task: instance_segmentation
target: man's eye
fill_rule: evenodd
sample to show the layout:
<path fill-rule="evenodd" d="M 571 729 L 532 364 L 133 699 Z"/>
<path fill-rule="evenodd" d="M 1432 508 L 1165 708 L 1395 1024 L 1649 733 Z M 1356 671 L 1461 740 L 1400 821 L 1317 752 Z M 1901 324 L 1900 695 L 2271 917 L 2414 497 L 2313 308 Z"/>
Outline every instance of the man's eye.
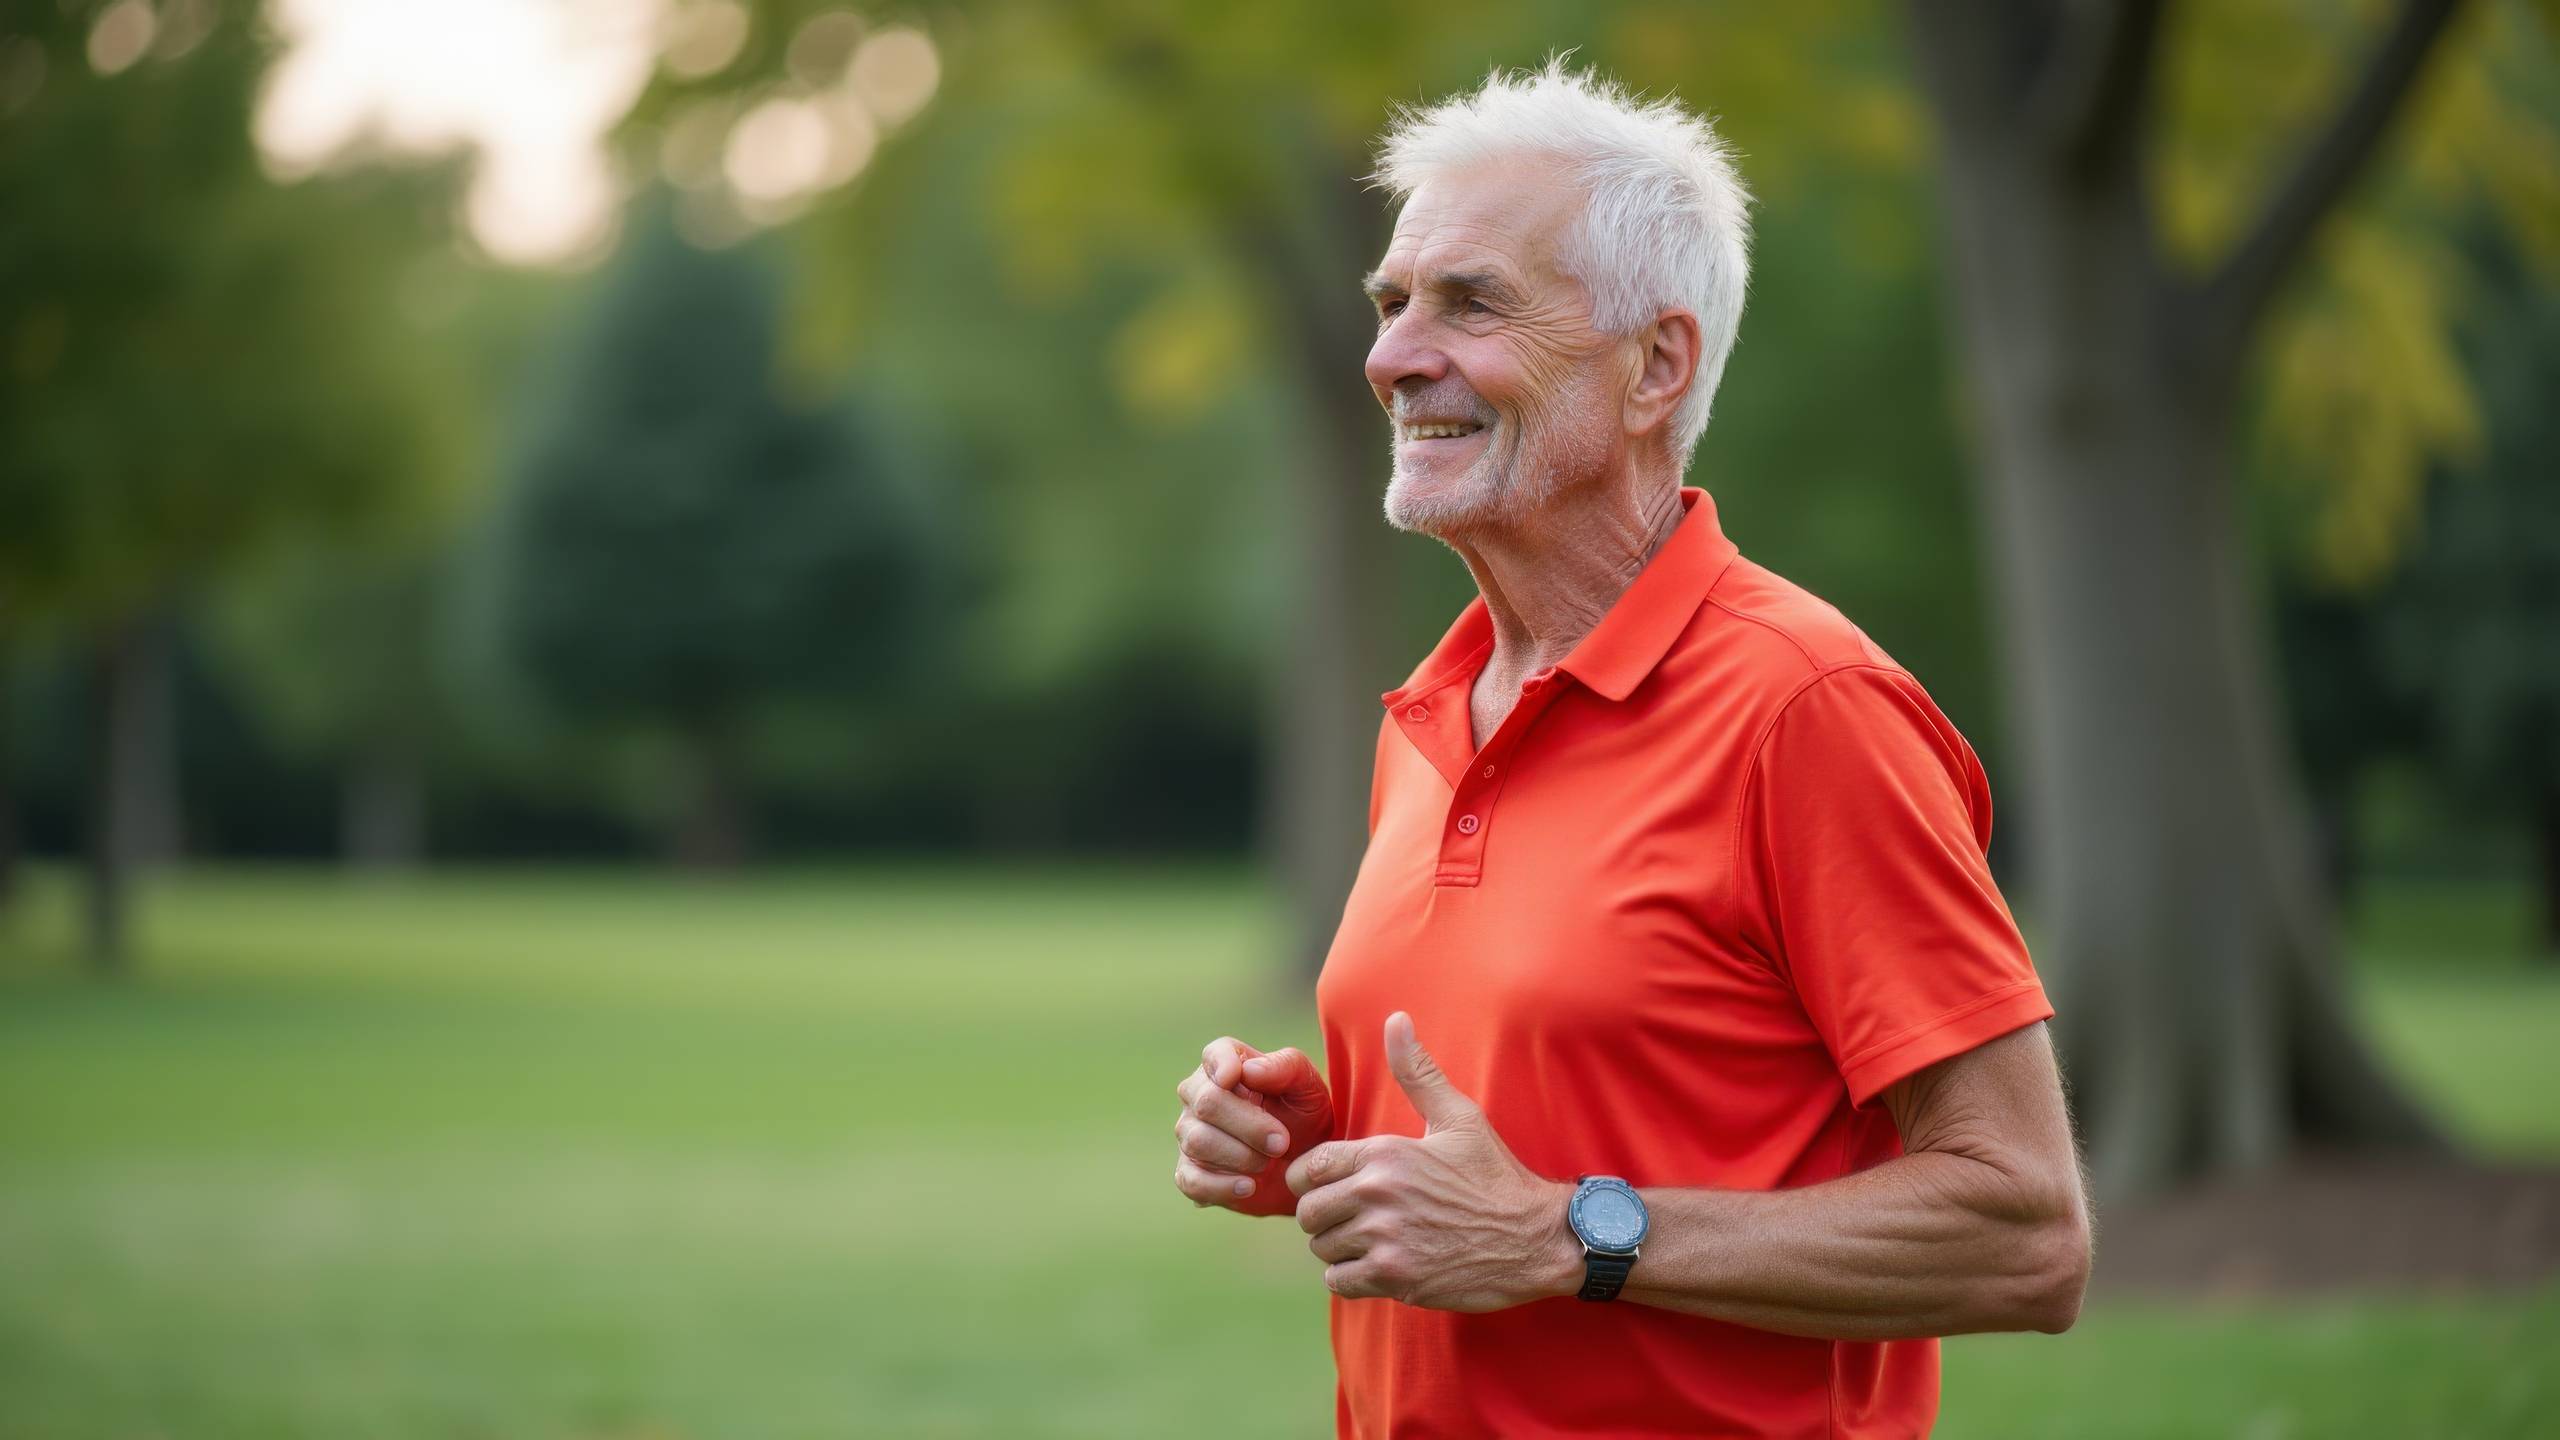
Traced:
<path fill-rule="evenodd" d="M 1466 302 L 1465 313 L 1472 315 L 1489 315 L 1493 313 L 1490 306 L 1480 299 L 1471 299 Z"/>
<path fill-rule="evenodd" d="M 1400 299 L 1392 299 L 1381 302 L 1378 308 L 1382 318 L 1389 318 L 1401 312 L 1406 302 Z"/>

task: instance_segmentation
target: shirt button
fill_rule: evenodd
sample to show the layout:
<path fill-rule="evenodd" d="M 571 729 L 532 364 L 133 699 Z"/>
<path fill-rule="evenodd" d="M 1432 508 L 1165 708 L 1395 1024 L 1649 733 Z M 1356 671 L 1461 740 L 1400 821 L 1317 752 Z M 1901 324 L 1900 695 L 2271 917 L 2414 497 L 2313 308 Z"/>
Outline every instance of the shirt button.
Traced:
<path fill-rule="evenodd" d="M 1418 722 L 1427 719 L 1429 713 L 1427 707 L 1417 704 L 1410 707 L 1407 712 L 1407 719 Z"/>
<path fill-rule="evenodd" d="M 1482 775 L 1486 778 L 1491 778 L 1495 775 L 1497 767 L 1493 764 L 1489 763 L 1482 768 Z"/>
<path fill-rule="evenodd" d="M 1477 816 L 1473 814 L 1464 814 L 1457 820 L 1457 828 L 1462 835 L 1474 835 L 1480 827 L 1480 822 Z"/>
<path fill-rule="evenodd" d="M 1543 688 L 1543 681 L 1535 678 L 1525 680 L 1521 688 L 1524 695 L 1533 695 Z"/>

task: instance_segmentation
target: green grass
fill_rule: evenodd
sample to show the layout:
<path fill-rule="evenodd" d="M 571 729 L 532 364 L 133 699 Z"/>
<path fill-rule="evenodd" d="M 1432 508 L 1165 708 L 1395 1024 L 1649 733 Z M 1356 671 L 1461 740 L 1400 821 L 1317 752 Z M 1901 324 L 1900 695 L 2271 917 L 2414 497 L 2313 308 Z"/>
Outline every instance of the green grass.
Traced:
<path fill-rule="evenodd" d="M 388 887 L 299 873 L 223 872 L 164 883 L 150 895 L 140 977 L 104 987 L 74 973 L 63 877 L 46 875 L 0 933 L 0 1437 L 582 1437 L 1310 1435 L 1330 1423 L 1322 1292 L 1293 1227 L 1192 1212 L 1169 1189 L 1171 1086 L 1205 1037 L 1227 1030 L 1306 1044 L 1310 1018 L 1264 965 L 1273 916 L 1241 876 L 1092 869 L 816 873 L 706 886 L 637 873 L 448 876 Z M 1950 1341 L 1944 1435 L 2523 1435 L 2560 1406 L 2560 1289 L 2534 1295 L 2223 1306 L 2096 1305 L 2071 1335 Z M 2503 899 L 2417 894 L 2360 921 L 2366 1006 L 2390 1051 L 2472 1136 L 2507 1154 L 2559 1154 L 2560 972 L 2497 959 L 2489 925 L 2431 927 L 2404 914 L 2438 903 L 2467 918 Z"/>

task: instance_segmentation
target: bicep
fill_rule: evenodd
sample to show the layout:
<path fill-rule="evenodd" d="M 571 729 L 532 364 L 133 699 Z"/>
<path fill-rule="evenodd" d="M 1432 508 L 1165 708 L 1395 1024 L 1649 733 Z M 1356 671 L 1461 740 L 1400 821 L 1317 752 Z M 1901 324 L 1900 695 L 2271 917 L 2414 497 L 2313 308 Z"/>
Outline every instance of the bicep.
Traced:
<path fill-rule="evenodd" d="M 1900 1133 L 1906 1154 L 1946 1154 L 1980 1162 L 2005 1178 L 2023 1207 L 2044 1211 L 2057 1203 L 2077 1204 L 2083 1187 L 2058 1065 L 2046 1025 L 2038 1021 L 1946 1059 L 1888 1086 L 1881 1096 Z"/>

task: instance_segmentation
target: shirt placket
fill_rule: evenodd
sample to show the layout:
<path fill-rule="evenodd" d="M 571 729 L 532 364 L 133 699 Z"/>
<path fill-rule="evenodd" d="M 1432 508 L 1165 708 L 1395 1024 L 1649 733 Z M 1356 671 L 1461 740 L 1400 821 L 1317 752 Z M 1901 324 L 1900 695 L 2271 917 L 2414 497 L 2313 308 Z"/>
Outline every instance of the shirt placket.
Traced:
<path fill-rule="evenodd" d="M 1529 676 L 1522 684 L 1519 701 L 1457 779 L 1444 824 L 1434 878 L 1435 886 L 1472 886 L 1479 883 L 1501 793 L 1511 777 L 1527 733 L 1563 689 L 1561 678 L 1552 669 Z M 1462 710 L 1455 720 L 1463 727 L 1469 720 Z"/>

